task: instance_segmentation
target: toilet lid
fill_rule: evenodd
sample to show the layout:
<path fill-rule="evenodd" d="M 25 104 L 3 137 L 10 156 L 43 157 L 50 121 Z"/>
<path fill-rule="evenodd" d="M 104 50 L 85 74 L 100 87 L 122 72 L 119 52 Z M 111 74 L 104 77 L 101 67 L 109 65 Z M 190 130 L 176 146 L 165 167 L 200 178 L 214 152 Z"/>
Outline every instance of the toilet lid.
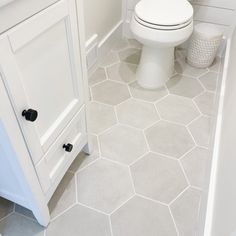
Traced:
<path fill-rule="evenodd" d="M 193 16 L 193 9 L 190 3 L 186 0 L 142 0 L 136 5 L 135 10 L 135 15 L 140 19 L 150 24 L 168 26 L 173 26 L 186 23 L 187 22 L 191 20 Z"/>

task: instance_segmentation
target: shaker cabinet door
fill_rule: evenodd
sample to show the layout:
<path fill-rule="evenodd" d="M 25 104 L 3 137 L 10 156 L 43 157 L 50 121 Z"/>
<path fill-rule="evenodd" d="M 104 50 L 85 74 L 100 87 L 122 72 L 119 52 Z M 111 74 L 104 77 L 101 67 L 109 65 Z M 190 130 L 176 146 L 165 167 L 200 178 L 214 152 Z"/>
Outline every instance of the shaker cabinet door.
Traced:
<path fill-rule="evenodd" d="M 0 72 L 3 77 L 17 117 L 33 160 L 35 164 L 42 158 L 56 139 L 62 132 L 78 111 L 83 103 L 83 94 L 82 70 L 81 66 L 77 22 L 75 1 L 71 0 L 62 0 L 46 9 L 10 30 L 5 37 L 0 38 Z"/>

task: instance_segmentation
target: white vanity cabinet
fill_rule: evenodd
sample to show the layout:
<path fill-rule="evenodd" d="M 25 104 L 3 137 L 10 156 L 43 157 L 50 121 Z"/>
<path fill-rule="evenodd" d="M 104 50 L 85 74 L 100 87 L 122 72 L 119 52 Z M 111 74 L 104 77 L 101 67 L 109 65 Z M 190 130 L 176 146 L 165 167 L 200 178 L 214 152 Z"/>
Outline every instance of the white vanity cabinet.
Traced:
<path fill-rule="evenodd" d="M 86 101 L 86 92 L 87 88 L 85 74 L 85 68 L 80 46 L 81 41 L 79 35 L 79 31 L 75 0 L 61 0 L 38 13 L 0 36 L 0 72 L 17 119 L 28 150 L 30 155 L 46 199 L 48 201 L 68 168 L 72 162 L 85 145 L 88 145 L 85 105 Z"/>

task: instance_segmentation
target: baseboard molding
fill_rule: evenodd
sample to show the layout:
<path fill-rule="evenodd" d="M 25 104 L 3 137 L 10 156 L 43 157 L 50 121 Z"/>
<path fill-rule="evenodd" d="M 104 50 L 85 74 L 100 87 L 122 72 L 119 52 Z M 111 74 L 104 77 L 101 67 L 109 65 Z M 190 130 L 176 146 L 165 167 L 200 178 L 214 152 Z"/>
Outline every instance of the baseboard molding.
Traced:
<path fill-rule="evenodd" d="M 106 56 L 106 55 L 119 40 L 122 40 L 123 36 L 123 22 L 122 20 L 117 23 L 105 37 L 99 42 L 97 40 L 97 35 L 93 35 L 90 39 L 86 41 L 86 56 L 87 60 L 88 72 L 90 74 L 96 69 L 98 65 L 100 60 Z"/>

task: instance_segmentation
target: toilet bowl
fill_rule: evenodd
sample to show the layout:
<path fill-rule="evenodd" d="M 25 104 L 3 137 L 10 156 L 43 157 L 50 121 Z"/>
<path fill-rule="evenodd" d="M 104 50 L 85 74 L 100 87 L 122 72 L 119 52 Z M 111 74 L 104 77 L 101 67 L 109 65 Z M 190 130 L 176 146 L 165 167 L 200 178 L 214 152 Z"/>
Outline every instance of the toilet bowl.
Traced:
<path fill-rule="evenodd" d="M 136 6 L 132 18 L 130 27 L 135 39 L 142 43 L 143 47 L 140 62 L 137 69 L 136 76 L 139 85 L 147 89 L 155 89 L 164 86 L 165 84 L 172 75 L 174 71 L 174 48 L 187 40 L 193 32 L 193 9 L 190 3 L 186 0 L 141 0 Z"/>

